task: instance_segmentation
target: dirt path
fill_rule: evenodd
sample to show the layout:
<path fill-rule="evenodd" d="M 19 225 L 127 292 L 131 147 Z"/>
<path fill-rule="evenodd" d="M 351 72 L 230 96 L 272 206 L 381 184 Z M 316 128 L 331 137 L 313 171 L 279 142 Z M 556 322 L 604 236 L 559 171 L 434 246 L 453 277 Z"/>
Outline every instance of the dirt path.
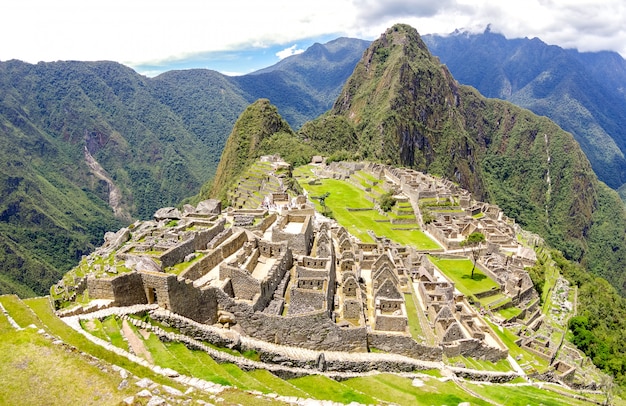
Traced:
<path fill-rule="evenodd" d="M 127 320 L 123 320 L 122 328 L 122 332 L 124 336 L 127 340 L 134 353 L 138 356 L 143 357 L 147 361 L 152 364 L 154 363 L 150 353 L 147 350 L 144 344 L 141 339 L 137 336 L 129 325 Z"/>

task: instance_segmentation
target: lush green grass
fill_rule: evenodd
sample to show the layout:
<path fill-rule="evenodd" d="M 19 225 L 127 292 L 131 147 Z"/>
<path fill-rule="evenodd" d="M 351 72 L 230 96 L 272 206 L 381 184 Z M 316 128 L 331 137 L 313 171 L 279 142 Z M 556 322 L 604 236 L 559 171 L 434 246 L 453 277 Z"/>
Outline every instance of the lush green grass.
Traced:
<path fill-rule="evenodd" d="M 422 331 L 419 317 L 417 307 L 412 294 L 404 294 L 406 308 L 408 319 L 408 325 L 411 335 L 416 341 L 420 342 L 424 340 L 423 332 Z"/>
<path fill-rule="evenodd" d="M 155 364 L 165 368 L 170 368 L 175 370 L 182 374 L 191 375 L 191 373 L 187 367 L 175 357 L 159 339 L 156 335 L 151 333 L 148 338 L 144 340 L 144 344 L 151 355 Z"/>
<path fill-rule="evenodd" d="M 508 307 L 510 308 L 501 309 L 496 312 L 499 314 L 507 320 L 508 320 L 521 314 L 522 310 L 516 307 Z"/>
<path fill-rule="evenodd" d="M 499 285 L 486 275 L 476 268 L 474 271 L 474 279 L 471 278 L 471 271 L 473 264 L 470 259 L 450 259 L 440 258 L 433 256 L 429 256 L 430 260 L 447 276 L 452 280 L 460 291 L 467 296 L 471 296 L 481 292 L 485 292 L 498 287 Z"/>
<path fill-rule="evenodd" d="M 80 323 L 82 328 L 89 333 L 96 337 L 101 339 L 105 341 L 110 341 L 107 335 L 104 331 L 101 322 L 97 318 L 92 320 L 81 320 Z"/>
<path fill-rule="evenodd" d="M 309 394 L 289 383 L 289 382 L 277 377 L 267 370 L 254 370 L 247 373 L 267 387 L 271 389 L 272 392 L 285 396 L 305 397 L 311 397 Z"/>
<path fill-rule="evenodd" d="M 14 330 L 6 316 L 2 313 L 0 311 L 0 334 L 7 333 Z"/>
<path fill-rule="evenodd" d="M 544 372 L 549 366 L 547 361 L 542 358 L 519 347 L 515 342 L 518 338 L 517 336 L 505 328 L 500 329 L 487 320 L 485 320 L 509 350 L 509 354 L 516 359 L 521 356 L 521 358 L 518 362 L 523 368 L 523 364 L 527 364 L 539 372 Z"/>
<path fill-rule="evenodd" d="M 308 393 L 314 398 L 322 400 L 331 400 L 336 402 L 345 403 L 357 402 L 364 404 L 375 404 L 379 403 L 376 398 L 371 395 L 366 395 L 359 390 L 348 386 L 321 375 L 312 375 L 290 380 L 288 382 L 300 389 Z"/>
<path fill-rule="evenodd" d="M 124 390 L 116 389 L 121 381 L 120 375 L 109 370 L 104 372 L 96 365 L 90 364 L 91 360 L 76 352 L 69 351 L 38 334 L 36 329 L 30 329 L 0 332 L 0 405 L 61 405 L 65 404 L 88 405 L 115 405 L 120 403 L 122 399 L 135 393 L 136 389 L 131 387 Z"/>
<path fill-rule="evenodd" d="M 5 296 L 0 296 L 0 301 L 9 314 L 20 327 L 24 328 L 32 324 L 36 325 L 38 327 L 42 327 L 43 325 L 36 315 L 15 295 L 7 295 Z"/>
<path fill-rule="evenodd" d="M 523 406 L 532 405 L 555 406 L 569 405 L 574 406 L 591 405 L 596 403 L 583 401 L 572 398 L 547 390 L 545 390 L 530 386 L 522 386 L 482 385 L 464 383 L 468 388 L 479 393 L 497 403 L 509 406 Z"/>
<path fill-rule="evenodd" d="M 342 382 L 347 386 L 353 388 L 383 401 L 401 405 L 457 405 L 463 402 L 470 402 L 471 405 L 489 405 L 489 403 L 473 396 L 464 391 L 460 388 L 452 381 L 442 382 L 436 379 L 429 379 L 423 380 L 424 385 L 420 387 L 413 386 L 412 379 L 399 377 L 391 374 L 381 374 L 372 376 L 355 378 Z"/>
<path fill-rule="evenodd" d="M 454 365 L 458 362 L 462 362 L 467 368 L 482 370 L 504 372 L 509 372 L 513 371 L 513 370 L 509 362 L 505 359 L 503 359 L 495 363 L 490 361 L 483 360 L 479 360 L 474 358 L 469 357 L 457 356 L 459 357 L 448 358 L 446 362 L 450 365 Z"/>
<path fill-rule="evenodd" d="M 390 217 L 382 215 L 375 211 L 358 212 L 346 210 L 350 208 L 363 208 L 374 207 L 373 203 L 366 199 L 366 192 L 344 181 L 333 179 L 321 179 L 321 185 L 310 185 L 300 177 L 301 186 L 308 191 L 310 196 L 319 196 L 327 192 L 331 193 L 325 200 L 325 204 L 332 213 L 335 219 L 351 233 L 364 242 L 373 242 L 373 238 L 366 231 L 371 230 L 378 236 L 384 236 L 403 245 L 409 245 L 422 250 L 438 250 L 442 248 L 420 230 L 393 230 L 402 225 L 393 225 L 388 222 L 379 222 L 375 220 L 389 220 Z M 324 212 L 317 199 L 310 199 L 315 203 L 317 211 Z"/>
<path fill-rule="evenodd" d="M 53 311 L 48 298 L 44 297 L 24 300 L 24 303 L 40 318 L 41 322 L 50 333 L 60 338 L 65 342 L 106 362 L 117 365 L 126 369 L 137 376 L 147 377 L 156 382 L 185 390 L 184 388 L 172 380 L 155 373 L 150 369 L 137 364 L 98 345 L 93 343 L 81 334 L 75 331 L 56 316 Z"/>

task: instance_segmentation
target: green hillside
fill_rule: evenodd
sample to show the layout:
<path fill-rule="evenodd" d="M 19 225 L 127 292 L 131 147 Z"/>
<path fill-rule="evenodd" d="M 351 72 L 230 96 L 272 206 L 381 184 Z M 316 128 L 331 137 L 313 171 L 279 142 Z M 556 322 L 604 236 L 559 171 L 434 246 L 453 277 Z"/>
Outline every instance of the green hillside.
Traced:
<path fill-rule="evenodd" d="M 315 121 L 330 120 L 332 116 L 335 123 L 348 123 L 358 138 L 358 151 L 352 153 L 361 158 L 410 167 L 451 179 L 472 192 L 475 198 L 494 202 L 525 228 L 540 234 L 553 246 L 563 251 L 568 258 L 581 262 L 595 273 L 608 279 L 622 294 L 626 293 L 625 216 L 623 205 L 615 204 L 617 195 L 598 181 L 587 159 L 574 138 L 551 121 L 503 101 L 483 98 L 474 88 L 459 85 L 444 65 L 431 55 L 414 28 L 404 25 L 396 25 L 385 32 L 365 53 L 330 112 Z M 329 145 L 335 145 L 334 130 L 327 130 L 319 139 L 326 137 Z M 608 244 L 612 250 L 597 249 Z M 344 126 L 341 131 L 349 134 L 350 130 Z"/>
<path fill-rule="evenodd" d="M 536 38 L 508 39 L 488 28 L 482 33 L 456 32 L 447 36 L 431 35 L 424 36 L 424 40 L 433 54 L 439 57 L 459 82 L 475 87 L 485 96 L 503 99 L 548 117 L 564 129 L 572 133 L 589 159 L 594 170 L 600 179 L 614 189 L 618 189 L 626 180 L 626 135 L 624 128 L 626 121 L 626 99 L 624 95 L 623 83 L 626 78 L 626 62 L 619 54 L 612 52 L 582 52 L 547 44 Z"/>

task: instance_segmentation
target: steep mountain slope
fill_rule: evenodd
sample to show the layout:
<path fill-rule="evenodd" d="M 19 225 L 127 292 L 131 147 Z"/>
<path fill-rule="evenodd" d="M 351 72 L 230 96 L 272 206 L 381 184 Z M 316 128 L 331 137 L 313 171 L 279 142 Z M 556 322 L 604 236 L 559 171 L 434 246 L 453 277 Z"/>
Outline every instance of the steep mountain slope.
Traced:
<path fill-rule="evenodd" d="M 285 135 L 289 138 L 295 139 L 295 135 L 285 120 L 279 115 L 276 107 L 270 104 L 269 99 L 259 99 L 248 107 L 237 120 L 224 148 L 215 176 L 207 192 L 208 196 L 219 198 L 223 200 L 226 198 L 226 192 L 231 183 L 236 179 L 261 155 L 262 143 L 273 136 Z"/>
<path fill-rule="evenodd" d="M 586 154 L 599 178 L 616 190 L 626 182 L 626 93 L 624 85 L 626 81 L 626 61 L 617 54 L 609 52 L 585 53 L 548 45 L 537 39 L 508 39 L 487 29 L 483 34 L 470 34 L 466 32 L 456 32 L 448 36 L 436 36 L 428 35 L 423 38 L 433 54 L 438 56 L 447 66 L 458 81 L 476 87 L 484 96 L 504 99 L 531 110 L 537 114 L 548 116 L 564 129 L 572 133 Z"/>
<path fill-rule="evenodd" d="M 623 205 L 616 204 L 617 195 L 598 181 L 581 149 L 572 136 L 544 117 L 539 117 L 512 104 L 494 99 L 486 99 L 473 89 L 457 83 L 444 65 L 431 55 L 415 29 L 405 25 L 396 25 L 387 31 L 368 48 L 329 114 L 317 120 L 328 120 L 333 116 L 341 116 L 350 124 L 359 138 L 359 153 L 361 157 L 415 168 L 452 179 L 471 191 L 476 198 L 495 202 L 525 227 L 542 235 L 570 258 L 583 261 L 591 270 L 605 277 L 624 294 L 626 290 L 624 231 L 626 223 Z M 610 244 L 611 250 L 597 248 L 603 244 Z M 325 135 L 332 138 L 330 129 Z"/>
<path fill-rule="evenodd" d="M 0 139 L 2 143 L 0 228 L 3 292 L 42 293 L 83 255 L 101 243 L 104 233 L 135 217 L 146 218 L 161 206 L 174 204 L 200 186 L 207 178 L 201 161 L 207 149 L 195 136 L 185 129 L 180 118 L 151 95 L 147 79 L 119 64 L 107 62 L 61 62 L 32 65 L 16 61 L 0 63 Z"/>
<path fill-rule="evenodd" d="M 297 125 L 327 110 L 365 48 L 363 40 L 341 39 L 325 45 L 316 44 L 307 52 L 286 59 L 276 66 L 246 77 L 233 78 L 208 70 L 174 71 L 149 79 L 120 64 L 109 62 L 64 62 L 29 64 L 18 61 L 0 62 L 0 141 L 2 145 L 0 175 L 0 258 L 0 293 L 41 294 L 47 292 L 47 287 L 84 254 L 101 242 L 103 233 L 135 218 L 148 218 L 160 207 L 175 205 L 184 198 L 196 194 L 202 184 L 213 176 L 227 138 L 237 118 L 248 104 L 260 97 L 278 98 L 289 119 Z M 50 223 L 44 226 L 41 219 L 48 219 Z M 283 144 L 282 138 L 273 141 Z"/>
<path fill-rule="evenodd" d="M 314 44 L 301 54 L 289 57 L 270 67 L 255 72 L 251 74 L 232 78 L 251 98 L 249 102 L 262 98 L 267 98 L 277 106 L 282 115 L 290 124 L 294 128 L 300 128 L 305 122 L 314 118 L 327 111 L 332 105 L 343 85 L 352 72 L 356 64 L 360 59 L 369 42 L 363 40 L 348 38 L 339 38 L 322 45 L 318 43 Z"/>

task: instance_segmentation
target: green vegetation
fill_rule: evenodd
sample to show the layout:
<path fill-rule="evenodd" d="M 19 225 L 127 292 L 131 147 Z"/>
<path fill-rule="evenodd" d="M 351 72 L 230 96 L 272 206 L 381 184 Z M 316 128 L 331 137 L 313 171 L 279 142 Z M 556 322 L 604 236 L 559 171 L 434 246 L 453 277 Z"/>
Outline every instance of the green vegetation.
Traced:
<path fill-rule="evenodd" d="M 379 201 L 378 203 L 381 209 L 385 212 L 390 212 L 393 207 L 396 203 L 396 201 L 393 197 L 394 194 L 393 191 L 389 191 L 380 196 Z"/>
<path fill-rule="evenodd" d="M 419 316 L 417 307 L 412 294 L 405 294 L 404 296 L 407 314 L 409 331 L 414 340 L 420 342 L 424 340 L 424 336 L 422 330 Z"/>
<path fill-rule="evenodd" d="M 488 98 L 502 98 L 553 120 L 566 131 L 572 133 L 581 146 L 599 178 L 615 190 L 626 182 L 623 138 L 619 129 L 626 125 L 626 117 L 619 111 L 624 111 L 624 99 L 616 83 L 623 82 L 624 69 L 611 68 L 607 60 L 612 59 L 609 53 L 582 53 L 530 39 L 508 40 L 493 31 L 453 37 L 440 36 L 424 38 L 432 53 L 438 56 L 460 82 L 473 86 Z M 545 68 L 548 64 L 552 73 L 548 79 L 545 75 Z"/>
<path fill-rule="evenodd" d="M 434 250 L 442 249 L 439 245 L 433 241 L 420 230 L 410 229 L 401 230 L 389 222 L 389 218 L 374 211 L 372 202 L 366 199 L 366 192 L 344 181 L 333 179 L 323 179 L 313 185 L 308 182 L 309 177 L 308 173 L 309 167 L 306 166 L 294 169 L 294 175 L 301 185 L 311 196 L 319 196 L 328 192 L 329 196 L 325 199 L 325 203 L 332 213 L 334 218 L 352 234 L 366 242 L 373 242 L 373 238 L 366 232 L 370 230 L 378 236 L 385 236 L 401 244 L 413 246 L 419 249 Z M 368 211 L 352 211 L 349 209 L 362 209 L 364 208 L 372 208 Z M 322 212 L 321 205 L 316 202 L 317 209 Z"/>
<path fill-rule="evenodd" d="M 277 109 L 266 99 L 260 99 L 245 109 L 237 120 L 223 150 L 221 158 L 217 168 L 215 177 L 211 183 L 204 186 L 199 198 L 216 197 L 225 202 L 227 190 L 232 184 L 261 154 L 261 145 L 263 141 L 278 133 L 295 136 L 288 124 L 278 113 Z M 265 147 L 269 148 L 268 144 L 272 141 L 266 141 Z M 264 153 L 270 152 L 267 148 Z"/>
<path fill-rule="evenodd" d="M 473 232 L 464 240 L 460 244 L 462 248 L 468 247 L 471 249 L 471 253 L 473 260 L 473 265 L 471 271 L 471 279 L 474 279 L 474 273 L 476 262 L 480 256 L 480 246 L 485 240 L 485 235 L 479 232 Z"/>
<path fill-rule="evenodd" d="M 545 372 L 549 366 L 547 361 L 540 357 L 519 347 L 515 342 L 518 338 L 517 336 L 507 329 L 492 324 L 487 321 L 487 322 L 493 330 L 507 347 L 509 349 L 509 353 L 512 357 L 521 359 L 517 362 L 521 365 L 525 365 L 524 369 L 529 373 L 536 371 L 540 373 Z"/>
<path fill-rule="evenodd" d="M 477 294 L 493 290 L 500 286 L 489 277 L 478 270 L 476 270 L 473 277 L 470 276 L 474 263 L 468 259 L 453 259 L 439 258 L 435 256 L 428 256 L 432 263 L 454 282 L 456 287 L 466 296 L 471 297 Z"/>
<path fill-rule="evenodd" d="M 126 397 L 134 394 L 134 388 L 119 390 L 117 388 L 121 381 L 119 374 L 114 374 L 109 370 L 103 371 L 88 358 L 75 352 L 67 351 L 64 347 L 56 345 L 33 329 L 28 329 L 20 331 L 0 329 L 0 405 L 49 404 L 113 405 L 119 403 Z"/>
<path fill-rule="evenodd" d="M 378 403 L 374 397 L 365 394 L 340 382 L 334 381 L 329 378 L 319 375 L 312 375 L 293 379 L 287 381 L 291 384 L 318 399 L 329 400 L 346 404 L 352 402 L 356 402 L 364 404 L 374 404 Z"/>
<path fill-rule="evenodd" d="M 489 405 L 489 402 L 483 400 L 469 394 L 451 381 L 443 382 L 433 378 L 426 378 L 422 380 L 424 385 L 420 387 L 413 386 L 411 378 L 401 378 L 397 376 L 389 374 L 381 374 L 372 376 L 355 378 L 348 380 L 342 383 L 347 386 L 371 395 L 384 402 L 388 402 L 403 405 L 455 405 L 465 402 L 469 402 L 473 405 Z"/>
<path fill-rule="evenodd" d="M 555 250 L 544 249 L 543 254 L 549 261 L 553 261 L 559 272 L 574 286 L 578 287 L 577 316 L 570 319 L 571 341 L 579 347 L 599 368 L 613 376 L 617 384 L 621 386 L 621 390 L 626 387 L 626 341 L 622 338 L 626 329 L 626 299 L 619 295 L 615 289 L 605 280 L 587 272 L 578 264 L 564 258 L 563 254 Z"/>

